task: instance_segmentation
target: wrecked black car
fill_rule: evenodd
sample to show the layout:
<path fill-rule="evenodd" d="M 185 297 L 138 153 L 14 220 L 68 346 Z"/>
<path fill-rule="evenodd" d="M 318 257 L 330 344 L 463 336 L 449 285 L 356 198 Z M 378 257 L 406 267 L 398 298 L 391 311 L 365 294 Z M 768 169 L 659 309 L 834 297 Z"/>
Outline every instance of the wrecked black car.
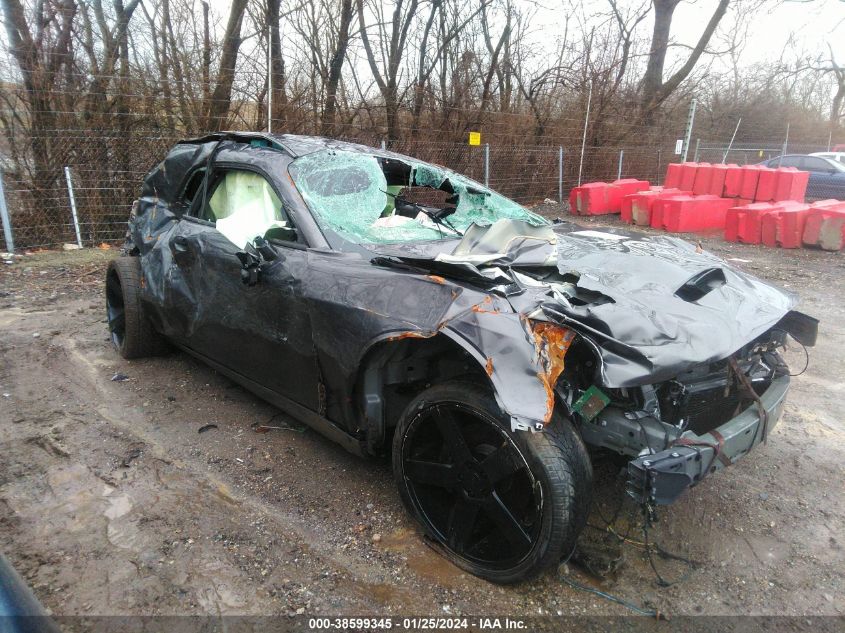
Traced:
<path fill-rule="evenodd" d="M 394 153 L 327 139 L 288 135 L 221 133 L 178 143 L 148 175 L 132 212 L 125 254 L 109 266 L 106 282 L 108 321 L 113 343 L 126 359 L 156 354 L 175 344 L 358 455 L 391 454 L 395 478 L 404 504 L 446 556 L 464 569 L 495 582 L 516 582 L 569 556 L 590 512 L 592 471 L 588 446 L 627 457 L 628 493 L 646 507 L 669 503 L 707 475 L 738 460 L 768 436 L 781 413 L 791 377 L 779 351 L 790 336 L 804 345 L 814 345 L 818 322 L 792 309 L 797 297 L 739 271 L 680 239 L 552 223 L 462 175 Z"/>

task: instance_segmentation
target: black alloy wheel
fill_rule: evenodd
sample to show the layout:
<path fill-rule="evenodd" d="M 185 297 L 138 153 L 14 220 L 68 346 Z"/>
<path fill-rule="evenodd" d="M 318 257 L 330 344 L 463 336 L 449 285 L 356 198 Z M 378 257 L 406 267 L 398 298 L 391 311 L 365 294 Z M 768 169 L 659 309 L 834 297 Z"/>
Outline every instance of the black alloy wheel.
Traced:
<path fill-rule="evenodd" d="M 573 513 L 584 514 L 583 504 L 570 493 L 575 487 L 588 499 L 591 467 L 585 450 L 574 430 L 565 436 L 575 446 L 576 464 L 583 472 L 577 477 L 550 457 L 566 458 L 558 447 L 550 446 L 546 434 L 510 430 L 508 416 L 503 416 L 491 396 L 474 384 L 434 386 L 412 402 L 399 424 L 394 441 L 394 469 L 403 501 L 449 558 L 464 569 L 495 582 L 513 582 L 534 574 L 569 553 L 583 524 L 582 517 L 568 516 Z"/>

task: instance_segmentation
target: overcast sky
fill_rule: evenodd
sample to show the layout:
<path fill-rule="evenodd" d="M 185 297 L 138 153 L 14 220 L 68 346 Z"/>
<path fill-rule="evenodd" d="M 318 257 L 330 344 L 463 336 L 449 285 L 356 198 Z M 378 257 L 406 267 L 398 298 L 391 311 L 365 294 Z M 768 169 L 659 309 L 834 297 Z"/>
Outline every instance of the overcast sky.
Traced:
<path fill-rule="evenodd" d="M 845 1 L 839 0 L 786 1 L 779 4 L 776 0 L 769 0 L 773 9 L 769 11 L 761 11 L 748 32 L 748 41 L 743 59 L 749 64 L 779 58 L 785 44 L 793 32 L 799 46 L 810 53 L 827 51 L 827 44 L 831 43 L 840 62 L 845 62 Z M 697 39 L 715 5 L 715 0 L 699 0 L 695 2 L 684 2 L 678 7 L 674 24 L 674 34 L 678 40 L 691 43 Z"/>

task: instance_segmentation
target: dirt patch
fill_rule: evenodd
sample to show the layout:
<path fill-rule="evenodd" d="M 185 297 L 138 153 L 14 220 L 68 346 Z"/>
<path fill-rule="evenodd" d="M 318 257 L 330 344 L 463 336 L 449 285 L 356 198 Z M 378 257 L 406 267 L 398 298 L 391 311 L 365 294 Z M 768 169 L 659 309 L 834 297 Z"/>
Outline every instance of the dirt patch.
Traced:
<path fill-rule="evenodd" d="M 113 352 L 108 341 L 101 291 L 103 268 L 114 252 L 40 253 L 0 269 L 0 546 L 48 608 L 61 615 L 130 614 L 514 614 L 629 614 L 625 608 L 564 584 L 559 574 L 669 614 L 842 614 L 845 603 L 845 504 L 842 499 L 845 463 L 845 362 L 842 357 L 845 340 L 845 259 L 839 254 L 805 250 L 789 251 L 730 244 L 704 235 L 702 245 L 748 271 L 802 293 L 802 309 L 822 320 L 819 345 L 812 350 L 809 370 L 795 379 L 784 417 L 765 445 L 731 468 L 707 480 L 661 514 L 648 536 L 665 549 L 699 563 L 693 568 L 681 561 L 655 557 L 660 574 L 679 583 L 661 588 L 645 555 L 640 515 L 622 493 L 617 466 L 605 459 L 596 464 L 596 507 L 582 541 L 585 561 L 606 578 L 598 582 L 572 563 L 535 581 L 512 587 L 497 587 L 463 573 L 432 550 L 399 504 L 387 459 L 357 459 L 184 354 L 126 363 Z M 615 220 L 587 220 L 592 228 L 616 224 Z M 551 205 L 541 210 L 551 217 L 560 213 Z M 130 380 L 111 381 L 118 372 Z M 614 534 L 604 528 L 614 518 Z"/>

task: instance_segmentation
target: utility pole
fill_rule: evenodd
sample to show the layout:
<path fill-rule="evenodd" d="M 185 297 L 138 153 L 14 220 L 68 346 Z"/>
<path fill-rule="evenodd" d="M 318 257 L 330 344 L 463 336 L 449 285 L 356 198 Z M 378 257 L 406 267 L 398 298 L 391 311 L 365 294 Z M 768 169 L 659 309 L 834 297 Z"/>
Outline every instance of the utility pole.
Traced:
<path fill-rule="evenodd" d="M 691 101 L 685 133 L 682 157 L 682 162 L 686 162 L 691 138 L 691 134 L 693 126 L 697 102 L 694 97 Z"/>

